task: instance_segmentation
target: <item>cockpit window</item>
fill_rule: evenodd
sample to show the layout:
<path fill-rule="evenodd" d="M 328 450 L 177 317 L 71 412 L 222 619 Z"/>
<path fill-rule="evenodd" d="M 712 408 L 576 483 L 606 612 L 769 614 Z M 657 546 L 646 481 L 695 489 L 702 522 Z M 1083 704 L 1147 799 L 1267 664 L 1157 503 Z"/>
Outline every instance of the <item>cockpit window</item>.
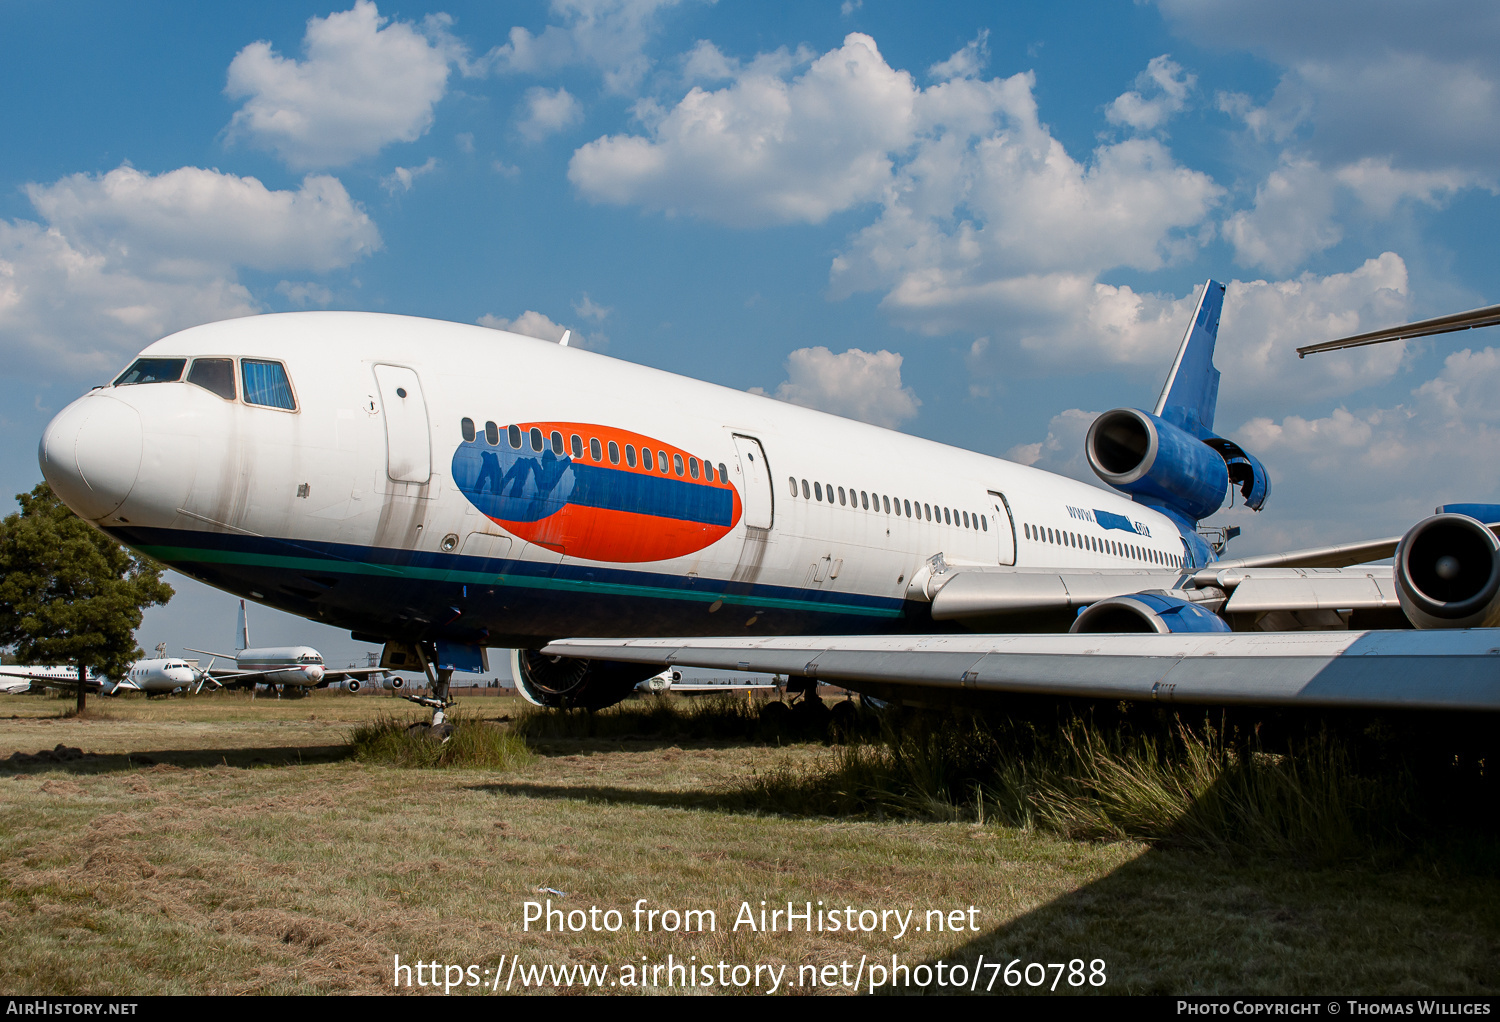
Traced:
<path fill-rule="evenodd" d="M 245 403 L 294 411 L 296 406 L 284 365 L 278 362 L 248 359 L 243 359 L 241 363 Z"/>
<path fill-rule="evenodd" d="M 317 664 L 322 662 L 321 657 L 316 654 L 302 654 L 297 657 L 299 663 L 310 664 Z"/>
<path fill-rule="evenodd" d="M 229 358 L 199 358 L 194 360 L 187 377 L 188 382 L 204 388 L 226 400 L 235 400 L 235 389 L 233 360 Z"/>
<path fill-rule="evenodd" d="M 181 379 L 186 362 L 184 358 L 140 358 L 135 361 L 123 374 L 114 381 L 114 386 L 120 386 L 166 382 L 175 382 Z"/>

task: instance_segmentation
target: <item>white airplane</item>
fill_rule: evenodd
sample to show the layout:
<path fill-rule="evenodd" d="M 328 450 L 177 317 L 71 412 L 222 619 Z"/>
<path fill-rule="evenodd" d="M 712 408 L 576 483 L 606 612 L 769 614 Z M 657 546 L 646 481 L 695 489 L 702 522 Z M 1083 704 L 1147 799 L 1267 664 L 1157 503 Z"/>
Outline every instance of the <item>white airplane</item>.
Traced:
<path fill-rule="evenodd" d="M 1225 562 L 1196 530 L 1236 485 L 1249 508 L 1263 507 L 1270 485 L 1260 461 L 1212 431 L 1219 379 L 1213 357 L 1224 286 L 1208 281 L 1154 410 L 1119 408 L 1100 415 L 1086 437 L 1088 459 L 1109 490 L 1010 462 L 584 351 L 474 326 L 378 314 L 318 312 L 256 316 L 192 328 L 153 343 L 112 383 L 75 400 L 51 421 L 40 443 L 41 469 L 56 493 L 82 517 L 143 554 L 215 586 L 387 645 L 382 664 L 426 671 L 440 723 L 453 669 L 480 669 L 486 646 L 515 647 L 520 690 L 542 705 L 607 706 L 667 666 L 781 673 L 803 688 L 828 680 L 882 697 L 931 703 L 967 690 L 1211 702 L 1500 709 L 1500 641 L 1481 629 L 1500 620 L 1500 544 L 1484 523 L 1500 519 L 1500 507 L 1429 517 L 1402 537 Z M 1396 566 L 1337 570 L 1395 554 Z M 1428 631 L 1365 631 L 1408 622 Z M 1253 629 L 1338 628 L 1299 635 Z"/>
<path fill-rule="evenodd" d="M 240 600 L 236 633 L 236 649 L 233 655 L 189 648 L 189 651 L 235 662 L 235 668 L 214 668 L 212 659 L 203 673 L 217 686 L 230 687 L 265 685 L 277 690 L 320 688 L 336 682 L 350 692 L 358 692 L 368 677 L 388 674 L 381 667 L 331 669 L 326 666 L 320 653 L 311 646 L 249 647 L 248 624 L 245 602 Z M 402 687 L 398 677 L 390 683 L 395 687 Z"/>
<path fill-rule="evenodd" d="M 180 689 L 197 691 L 205 677 L 193 661 L 176 658 L 159 657 L 135 661 L 122 678 L 114 679 L 103 676 L 86 676 L 86 690 L 113 696 L 132 691 L 154 694 L 168 694 Z M 0 691 L 8 693 L 26 692 L 37 686 L 74 691 L 77 685 L 77 669 L 71 666 L 7 665 L 0 668 Z"/>

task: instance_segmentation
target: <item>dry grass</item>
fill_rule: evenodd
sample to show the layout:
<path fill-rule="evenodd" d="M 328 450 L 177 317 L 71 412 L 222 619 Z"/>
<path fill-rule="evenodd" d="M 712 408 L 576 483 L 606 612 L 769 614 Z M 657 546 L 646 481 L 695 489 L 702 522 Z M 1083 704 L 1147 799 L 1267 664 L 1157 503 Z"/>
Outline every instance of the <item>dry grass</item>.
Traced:
<path fill-rule="evenodd" d="M 1500 984 L 1500 883 L 1485 872 L 1303 865 L 1252 854 L 1234 857 L 1118 839 L 1081 841 L 1025 826 L 932 819 L 781 815 L 746 804 L 767 777 L 826 775 L 846 752 L 819 744 L 676 736 L 566 737 L 567 728 L 528 740 L 538 755 L 504 770 L 404 770 L 352 760 L 343 741 L 354 726 L 394 712 L 425 716 L 390 699 L 321 694 L 291 703 L 222 699 L 106 702 L 106 718 L 46 719 L 47 700 L 6 699 L 0 706 L 34 707 L 0 723 L 0 757 L 68 745 L 96 755 L 0 773 L 0 988 L 16 993 L 389 992 L 392 957 L 493 967 L 501 955 L 520 954 L 526 963 L 622 963 L 697 955 L 700 962 L 831 964 L 899 953 L 905 961 L 1106 959 L 1110 992 L 1493 992 Z M 731 932 L 728 927 L 741 900 L 909 910 L 979 908 L 978 933 L 911 932 L 899 943 L 879 934 Z M 560 907 L 629 909 L 639 897 L 654 907 L 715 909 L 721 922 L 713 934 L 525 932 L 522 907 L 542 886 L 564 891 Z M 512 700 L 484 698 L 460 704 L 490 719 L 522 715 Z"/>

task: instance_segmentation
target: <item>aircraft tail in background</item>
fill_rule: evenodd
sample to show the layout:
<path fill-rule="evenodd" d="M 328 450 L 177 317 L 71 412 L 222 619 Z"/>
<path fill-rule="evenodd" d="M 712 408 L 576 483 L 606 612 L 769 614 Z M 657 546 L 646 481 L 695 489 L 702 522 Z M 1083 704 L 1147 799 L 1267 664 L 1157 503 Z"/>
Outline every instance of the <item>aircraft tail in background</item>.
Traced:
<path fill-rule="evenodd" d="M 248 625 L 245 602 L 242 598 L 239 603 L 235 642 L 236 655 L 249 647 Z"/>
<path fill-rule="evenodd" d="M 1214 436 L 1214 422 L 1220 375 L 1214 364 L 1214 352 L 1225 292 L 1225 285 L 1211 279 L 1204 284 L 1193 319 L 1188 328 L 1152 413 L 1203 441 Z"/>

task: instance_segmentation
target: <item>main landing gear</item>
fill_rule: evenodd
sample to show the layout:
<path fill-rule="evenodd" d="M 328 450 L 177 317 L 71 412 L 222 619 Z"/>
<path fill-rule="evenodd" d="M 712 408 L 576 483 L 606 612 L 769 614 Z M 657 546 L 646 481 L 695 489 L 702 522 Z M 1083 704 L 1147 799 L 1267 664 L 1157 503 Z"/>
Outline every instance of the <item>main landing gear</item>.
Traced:
<path fill-rule="evenodd" d="M 405 699 L 431 709 L 433 713 L 430 725 L 413 725 L 412 730 L 424 729 L 432 736 L 445 741 L 450 737 L 453 725 L 446 720 L 446 711 L 454 704 L 450 694 L 450 685 L 453 668 L 435 667 L 436 649 L 435 643 L 416 643 L 415 647 L 420 664 L 427 677 L 429 695 L 406 694 Z"/>

